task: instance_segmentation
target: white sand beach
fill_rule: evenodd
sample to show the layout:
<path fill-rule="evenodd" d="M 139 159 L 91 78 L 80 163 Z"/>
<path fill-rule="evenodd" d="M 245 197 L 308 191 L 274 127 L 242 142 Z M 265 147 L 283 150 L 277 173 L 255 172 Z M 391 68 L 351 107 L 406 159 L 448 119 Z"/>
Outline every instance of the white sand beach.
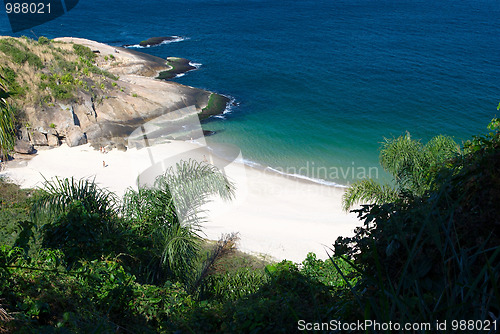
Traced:
<path fill-rule="evenodd" d="M 326 248 L 331 246 L 338 236 L 351 236 L 355 227 L 361 224 L 356 218 L 356 214 L 346 214 L 341 209 L 342 188 L 331 187 L 292 179 L 270 172 L 254 169 L 237 162 L 229 163 L 214 156 L 205 148 L 190 142 L 172 141 L 171 142 L 140 149 L 131 148 L 126 152 L 114 150 L 104 154 L 88 145 L 70 148 L 64 144 L 60 148 L 42 150 L 23 167 L 10 166 L 0 174 L 9 178 L 25 188 L 41 186 L 45 178 L 59 177 L 94 178 L 98 184 L 122 196 L 127 188 L 136 186 L 138 174 L 148 174 L 147 169 L 154 165 L 170 165 L 179 159 L 191 158 L 200 161 L 206 159 L 218 166 L 224 166 L 224 171 L 236 185 L 237 191 L 235 200 L 231 202 L 216 200 L 207 205 L 208 215 L 203 231 L 207 239 L 216 240 L 224 233 L 238 232 L 240 239 L 238 246 L 240 250 L 255 254 L 266 254 L 277 260 L 287 259 L 297 262 L 302 261 L 309 252 L 315 252 L 319 258 L 327 258 Z"/>

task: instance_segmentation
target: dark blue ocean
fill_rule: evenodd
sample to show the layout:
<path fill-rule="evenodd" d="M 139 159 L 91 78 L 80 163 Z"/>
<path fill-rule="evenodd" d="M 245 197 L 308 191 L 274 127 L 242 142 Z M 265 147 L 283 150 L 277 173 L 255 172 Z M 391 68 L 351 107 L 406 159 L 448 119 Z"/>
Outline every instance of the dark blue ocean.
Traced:
<path fill-rule="evenodd" d="M 202 65 L 199 69 L 174 80 L 180 83 L 214 91 L 233 97 L 236 103 L 224 117 L 211 120 L 204 127 L 218 132 L 208 141 L 232 143 L 240 147 L 245 159 L 292 173 L 297 172 L 343 184 L 363 175 L 361 167 L 378 167 L 378 147 L 385 137 L 399 136 L 407 131 L 424 141 L 438 134 L 451 134 L 459 142 L 484 131 L 490 119 L 495 116 L 500 97 L 500 2 L 496 0 L 270 0 L 170 0 L 166 1 L 96 0 L 80 0 L 79 4 L 67 14 L 55 20 L 16 35 L 57 37 L 62 36 L 82 37 L 114 45 L 135 44 L 150 37 L 175 35 L 184 37 L 183 41 L 140 50 L 162 57 L 173 56 L 184 57 Z M 0 35 L 12 35 L 4 10 L 0 15 Z"/>

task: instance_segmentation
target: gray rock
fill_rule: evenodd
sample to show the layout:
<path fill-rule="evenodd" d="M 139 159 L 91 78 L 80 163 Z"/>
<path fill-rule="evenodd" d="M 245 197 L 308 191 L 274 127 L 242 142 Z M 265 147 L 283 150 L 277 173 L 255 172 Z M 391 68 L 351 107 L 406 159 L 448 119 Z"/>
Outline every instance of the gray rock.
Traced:
<path fill-rule="evenodd" d="M 21 139 L 28 141 L 30 141 L 30 138 L 28 129 L 25 127 L 21 127 L 21 133 L 22 137 Z"/>
<path fill-rule="evenodd" d="M 47 137 L 47 141 L 49 146 L 52 147 L 56 147 L 60 146 L 60 142 L 59 138 L 55 135 L 51 134 L 48 134 Z"/>
<path fill-rule="evenodd" d="M 69 147 L 72 147 L 86 144 L 87 142 L 87 138 L 86 134 L 82 131 L 80 127 L 76 126 L 75 126 L 68 128 L 68 129 L 66 133 L 66 142 Z"/>
<path fill-rule="evenodd" d="M 36 130 L 41 133 L 46 135 L 48 132 L 44 127 L 41 126 L 36 129 Z"/>
<path fill-rule="evenodd" d="M 32 144 L 36 146 L 46 146 L 48 145 L 47 138 L 44 134 L 37 131 L 35 131 L 31 134 Z"/>
<path fill-rule="evenodd" d="M 54 135 L 55 136 L 59 136 L 59 134 L 57 130 L 53 128 L 51 128 L 48 130 L 48 134 Z"/>
<path fill-rule="evenodd" d="M 84 104 L 87 109 L 88 116 L 89 115 L 94 117 L 94 118 L 96 117 L 95 108 L 93 101 L 91 97 L 84 99 Z"/>
<path fill-rule="evenodd" d="M 34 153 L 34 148 L 32 144 L 29 141 L 25 140 L 17 140 L 15 145 L 14 147 L 14 151 L 17 153 L 26 154 L 30 154 Z"/>
<path fill-rule="evenodd" d="M 116 145 L 116 149 L 119 151 L 127 152 L 125 151 L 127 151 L 127 147 L 123 144 L 122 143 L 118 143 Z"/>

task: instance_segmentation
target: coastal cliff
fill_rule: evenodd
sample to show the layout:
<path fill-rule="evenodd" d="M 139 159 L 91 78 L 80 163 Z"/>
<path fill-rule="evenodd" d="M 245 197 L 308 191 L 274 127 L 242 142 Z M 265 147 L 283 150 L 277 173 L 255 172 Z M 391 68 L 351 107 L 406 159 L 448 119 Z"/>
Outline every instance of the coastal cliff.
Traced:
<path fill-rule="evenodd" d="M 64 141 L 70 146 L 75 146 L 89 142 L 99 145 L 124 146 L 124 138 L 140 125 L 161 115 L 186 107 L 198 114 L 201 119 L 223 112 L 228 99 L 211 92 L 163 80 L 156 79 L 159 74 L 174 70 L 173 66 L 168 64 L 167 60 L 124 48 L 111 46 L 86 39 L 65 37 L 51 40 L 42 37 L 37 41 L 25 38 L 0 37 L 0 73 L 6 82 L 10 95 L 9 102 L 15 109 L 17 128 L 17 140 L 16 151 L 20 153 L 31 153 L 30 145 L 47 146 L 57 146 Z"/>

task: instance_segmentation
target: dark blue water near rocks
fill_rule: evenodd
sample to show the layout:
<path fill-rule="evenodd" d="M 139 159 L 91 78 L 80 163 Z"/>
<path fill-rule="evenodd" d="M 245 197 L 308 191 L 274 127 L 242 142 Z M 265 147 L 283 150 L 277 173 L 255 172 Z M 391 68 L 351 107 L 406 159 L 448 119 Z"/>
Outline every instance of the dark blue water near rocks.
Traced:
<path fill-rule="evenodd" d="M 209 0 L 129 1 L 80 0 L 79 4 L 66 15 L 33 29 L 35 35 L 83 37 L 115 45 L 134 44 L 153 36 L 182 36 L 186 40 L 141 50 L 161 57 L 174 56 L 184 57 L 202 65 L 199 69 L 175 80 L 180 83 L 211 90 L 232 96 L 238 102 L 223 119 L 215 119 L 203 126 L 219 132 L 209 141 L 234 143 L 241 148 L 245 159 L 293 173 L 298 171 L 311 177 L 326 178 L 338 183 L 346 183 L 359 176 L 360 167 L 378 166 L 378 148 L 384 137 L 398 136 L 406 131 L 425 141 L 437 134 L 450 134 L 460 141 L 483 131 L 491 118 L 495 116 L 500 98 L 500 3 L 496 0 L 345 0 L 337 1 L 315 0 L 287 1 L 269 0 Z M 4 12 L 0 17 L 0 34 L 12 35 Z M 326 167 L 331 173 L 318 175 L 321 167 Z M 32 32 L 24 31 L 15 35 L 33 36 Z"/>

